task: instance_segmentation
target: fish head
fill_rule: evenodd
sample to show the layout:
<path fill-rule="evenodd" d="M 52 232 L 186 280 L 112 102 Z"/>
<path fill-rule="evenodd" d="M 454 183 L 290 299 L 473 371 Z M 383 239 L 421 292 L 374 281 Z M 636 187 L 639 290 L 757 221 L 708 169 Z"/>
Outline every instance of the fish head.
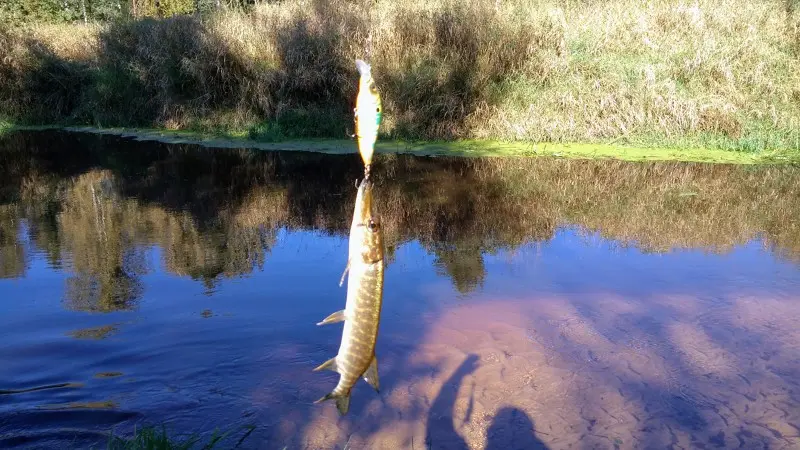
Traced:
<path fill-rule="evenodd" d="M 365 234 L 362 252 L 363 257 L 365 262 L 370 264 L 380 262 L 383 258 L 383 237 L 382 226 L 380 219 L 377 215 L 373 215 L 368 222 L 366 226 L 368 231 Z"/>
<path fill-rule="evenodd" d="M 371 70 L 371 65 L 362 60 L 356 59 L 356 64 L 360 77 L 360 84 L 359 89 L 362 91 L 368 91 L 371 95 L 378 96 L 379 94 L 372 75 Z"/>
<path fill-rule="evenodd" d="M 383 259 L 383 236 L 381 220 L 379 216 L 374 213 L 373 204 L 373 183 L 369 178 L 365 178 L 359 186 L 356 202 L 356 207 L 352 227 L 359 231 L 359 237 L 355 243 L 360 247 L 359 252 L 367 263 L 374 263 Z"/>
<path fill-rule="evenodd" d="M 365 177 L 358 185 L 357 195 L 355 205 L 355 209 L 352 224 L 353 227 L 366 224 L 372 216 L 373 184 L 370 177 Z"/>
<path fill-rule="evenodd" d="M 367 78 L 371 78 L 371 65 L 360 59 L 356 59 L 355 63 L 358 71 L 362 79 Z"/>

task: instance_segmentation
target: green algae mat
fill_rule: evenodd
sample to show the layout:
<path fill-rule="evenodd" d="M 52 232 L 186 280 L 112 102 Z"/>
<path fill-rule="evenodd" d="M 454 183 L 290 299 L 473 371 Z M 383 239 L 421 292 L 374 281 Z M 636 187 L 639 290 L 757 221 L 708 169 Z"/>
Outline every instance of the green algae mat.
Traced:
<path fill-rule="evenodd" d="M 421 156 L 502 157 L 527 157 L 544 156 L 583 159 L 613 159 L 629 161 L 676 161 L 733 164 L 800 164 L 800 150 L 773 150 L 758 152 L 743 152 L 717 149 L 695 148 L 670 148 L 646 147 L 606 144 L 509 142 L 468 140 L 458 141 L 423 141 L 419 142 L 383 140 L 376 144 L 376 153 L 411 154 Z M 150 129 L 74 127 L 6 127 L 6 131 L 57 129 L 74 132 L 114 135 L 144 141 L 154 141 L 176 144 L 192 144 L 216 148 L 250 148 L 275 151 L 306 151 L 333 154 L 348 154 L 357 152 L 356 140 L 343 139 L 315 139 L 289 140 L 278 142 L 262 142 L 248 139 L 244 136 L 230 135 L 223 136 L 207 133 Z"/>

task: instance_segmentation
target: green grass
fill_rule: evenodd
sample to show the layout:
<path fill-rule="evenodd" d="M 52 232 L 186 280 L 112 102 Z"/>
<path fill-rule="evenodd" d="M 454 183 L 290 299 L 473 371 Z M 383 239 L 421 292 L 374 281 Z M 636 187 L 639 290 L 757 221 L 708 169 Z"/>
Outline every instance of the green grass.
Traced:
<path fill-rule="evenodd" d="M 169 435 L 164 427 L 160 428 L 147 427 L 134 431 L 134 435 L 128 439 L 112 435 L 107 445 L 107 450 L 209 450 L 218 448 L 228 438 L 232 442 L 231 432 L 220 433 L 216 431 L 205 442 L 199 435 L 195 434 L 181 438 Z M 250 435 L 256 427 L 249 426 L 241 437 L 233 444 L 226 442 L 223 448 L 238 448 Z"/>

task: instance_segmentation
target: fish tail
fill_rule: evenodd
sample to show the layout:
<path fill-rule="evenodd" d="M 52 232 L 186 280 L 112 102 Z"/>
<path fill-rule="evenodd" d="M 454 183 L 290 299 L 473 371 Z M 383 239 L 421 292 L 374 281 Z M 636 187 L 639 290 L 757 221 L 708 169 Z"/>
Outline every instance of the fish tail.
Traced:
<path fill-rule="evenodd" d="M 320 403 L 331 399 L 335 399 L 335 402 L 340 415 L 344 415 L 348 412 L 349 408 L 350 400 L 350 390 L 343 393 L 337 393 L 334 391 L 327 394 L 323 397 L 316 401 L 315 403 Z"/>

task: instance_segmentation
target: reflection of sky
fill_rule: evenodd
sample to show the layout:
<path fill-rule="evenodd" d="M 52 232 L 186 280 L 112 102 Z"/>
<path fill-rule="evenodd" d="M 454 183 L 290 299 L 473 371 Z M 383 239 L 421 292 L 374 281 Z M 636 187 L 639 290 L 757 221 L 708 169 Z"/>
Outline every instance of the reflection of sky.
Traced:
<path fill-rule="evenodd" d="M 176 276 L 165 271 L 162 262 L 162 251 L 158 246 L 150 248 L 149 259 L 155 270 L 141 277 L 146 288 L 138 312 L 97 315 L 68 312 L 62 306 L 64 285 L 70 270 L 56 270 L 50 266 L 42 253 L 33 251 L 26 240 L 28 267 L 24 278 L 0 280 L 4 328 L 14 335 L 34 327 L 44 333 L 58 323 L 71 329 L 100 324 L 122 317 L 135 317 L 146 313 L 147 323 L 167 325 L 178 318 L 199 314 L 207 308 L 215 315 L 229 314 L 241 321 L 253 320 L 275 333 L 288 332 L 301 323 L 315 323 L 344 305 L 347 288 L 337 286 L 347 259 L 346 239 L 310 232 L 288 232 L 282 229 L 262 268 L 242 277 L 220 278 L 210 293 L 200 280 Z M 487 276 L 480 297 L 492 294 L 507 296 L 533 296 L 551 293 L 572 294 L 611 292 L 633 296 L 660 294 L 686 294 L 715 297 L 733 291 L 742 294 L 748 291 L 798 289 L 798 266 L 777 259 L 756 240 L 722 255 L 696 250 L 678 250 L 663 254 L 644 253 L 633 247 L 623 248 L 594 234 L 578 233 L 575 229 L 567 228 L 558 232 L 552 240 L 523 247 L 514 251 L 484 255 Z M 425 299 L 449 297 L 467 301 L 471 295 L 459 296 L 448 278 L 434 271 L 434 256 L 428 253 L 415 241 L 397 247 L 395 259 L 386 270 L 386 316 L 414 314 L 417 310 L 435 307 Z"/>
<path fill-rule="evenodd" d="M 37 317 L 48 316 L 54 313 L 60 314 L 60 290 L 69 274 L 59 270 L 55 270 L 43 254 L 37 250 L 26 237 L 30 231 L 26 224 L 23 220 L 18 233 L 19 244 L 23 246 L 26 257 L 26 265 L 24 277 L 9 279 L 0 279 L 0 323 L 5 322 L 12 327 L 18 321 L 30 327 L 30 319 Z M 53 291 L 57 287 L 59 291 Z"/>
<path fill-rule="evenodd" d="M 741 294 L 751 291 L 755 293 L 762 290 L 800 289 L 800 271 L 796 265 L 777 259 L 756 240 L 723 254 L 714 254 L 701 249 L 677 250 L 660 254 L 643 252 L 634 247 L 623 248 L 594 234 L 584 236 L 571 227 L 559 231 L 551 241 L 519 249 L 509 263 L 509 254 L 485 255 L 488 276 L 484 291 L 514 295 L 534 295 L 538 293 L 589 293 L 612 292 L 634 296 L 658 294 L 691 294 L 699 296 L 715 296 L 735 291 Z"/>
<path fill-rule="evenodd" d="M 15 403 L 0 405 L 0 412 L 68 401 L 118 401 L 123 409 L 140 412 L 153 421 L 174 419 L 182 426 L 200 427 L 239 420 L 240 412 L 250 406 L 249 393 L 273 377 L 282 383 L 278 388 L 296 402 L 300 395 L 291 371 L 303 373 L 302 379 L 314 388 L 303 388 L 315 396 L 336 379 L 330 375 L 311 374 L 310 369 L 335 354 L 339 344 L 341 326 L 318 327 L 314 324 L 345 305 L 346 288 L 337 286 L 346 262 L 347 240 L 314 232 L 281 232 L 262 269 L 242 277 L 221 278 L 210 292 L 201 281 L 165 272 L 161 248 L 151 247 L 147 256 L 154 270 L 141 277 L 145 292 L 134 311 L 104 314 L 69 311 L 63 307 L 63 291 L 69 271 L 50 268 L 43 254 L 31 252 L 25 278 L 0 280 L 0 327 L 4 332 L 0 347 L 4 363 L 0 367 L 1 388 L 18 388 L 64 382 L 85 382 L 85 388 L 40 393 L 16 397 Z M 552 240 L 484 257 L 487 274 L 482 290 L 459 296 L 448 277 L 435 273 L 434 258 L 415 241 L 397 247 L 395 261 L 387 268 L 379 353 L 390 363 L 418 340 L 426 325 L 441 311 L 457 304 L 507 298 L 536 300 L 553 294 L 574 297 L 606 293 L 624 296 L 644 304 L 655 295 L 682 294 L 707 300 L 724 299 L 728 294 L 800 292 L 800 271 L 795 265 L 777 260 L 756 241 L 719 255 L 696 250 L 675 251 L 665 254 L 646 254 L 634 248 L 622 248 L 595 235 L 581 235 L 569 228 L 559 231 Z M 115 325 L 118 329 L 103 340 L 75 339 L 68 334 L 78 329 Z M 117 371 L 125 375 L 112 381 L 94 379 L 97 372 Z"/>

